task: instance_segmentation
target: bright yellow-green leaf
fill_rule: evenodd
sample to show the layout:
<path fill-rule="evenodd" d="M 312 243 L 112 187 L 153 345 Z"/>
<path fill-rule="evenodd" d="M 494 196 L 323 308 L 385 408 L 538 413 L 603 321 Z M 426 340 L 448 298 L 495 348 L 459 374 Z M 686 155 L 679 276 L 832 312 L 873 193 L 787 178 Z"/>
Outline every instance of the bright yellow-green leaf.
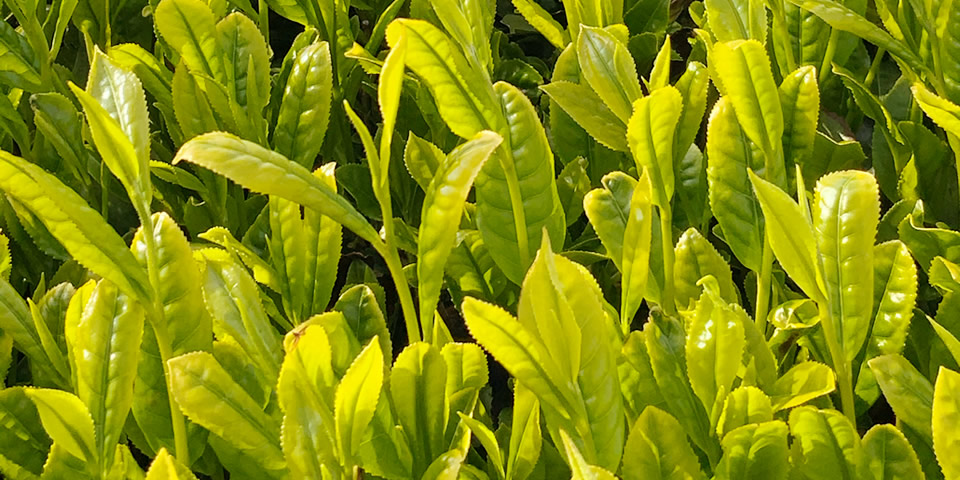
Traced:
<path fill-rule="evenodd" d="M 625 43 L 608 30 L 584 25 L 577 39 L 577 52 L 583 78 L 602 99 L 606 104 L 623 122 L 627 122 L 633 111 L 633 103 L 643 96 L 634 61 Z"/>
<path fill-rule="evenodd" d="M 960 374 L 941 366 L 938 373 L 933 400 L 932 419 L 933 439 L 934 449 L 941 467 L 946 478 L 956 478 L 960 473 L 960 459 L 955 454 L 960 446 L 960 434 L 956 427 L 960 421 Z"/>
<path fill-rule="evenodd" d="M 209 6 L 200 0 L 163 0 L 155 7 L 154 14 L 157 30 L 164 40 L 177 50 L 193 72 L 207 75 L 211 78 L 226 85 L 226 78 L 222 53 L 218 41 L 214 15 Z"/>
<path fill-rule="evenodd" d="M 795 441 L 793 460 L 795 468 L 811 479 L 855 479 L 857 462 L 860 454 L 860 438 L 850 420 L 837 410 L 818 410 L 813 407 L 800 407 L 791 411 L 789 419 L 790 429 Z"/>
<path fill-rule="evenodd" d="M 654 479 L 661 480 L 700 479 L 705 478 L 700 469 L 699 462 L 688 442 L 683 427 L 673 416 L 653 406 L 646 408 L 631 429 L 624 451 L 624 456 L 621 472 L 625 480 L 637 480 Z"/>
<path fill-rule="evenodd" d="M 783 191 L 773 184 L 759 177 L 751 171 L 750 178 L 764 213 L 765 225 L 769 232 L 770 245 L 783 268 L 810 298 L 818 301 L 825 298 L 819 281 L 817 248 L 812 225 L 805 221 L 800 206 Z M 872 252 L 872 244 L 868 247 Z M 868 274 L 872 279 L 872 271 Z"/>
<path fill-rule="evenodd" d="M 379 343 L 375 337 L 356 358 L 342 379 L 335 396 L 335 418 L 339 449 L 343 458 L 353 462 L 357 457 L 359 446 L 375 411 L 383 381 L 383 354 L 380 349 Z"/>
<path fill-rule="evenodd" d="M 745 425 L 773 421 L 773 410 L 770 397 L 758 388 L 749 386 L 736 388 L 727 396 L 721 414 L 717 423 L 717 434 L 721 438 L 733 430 Z"/>
<path fill-rule="evenodd" d="M 860 171 L 844 171 L 830 174 L 820 179 L 816 188 L 812 213 L 826 297 L 832 317 L 832 324 L 824 324 L 824 329 L 833 327 L 842 358 L 834 361 L 854 361 L 869 333 L 873 301 L 873 254 L 880 209 L 878 186 L 873 175 Z"/>
<path fill-rule="evenodd" d="M 763 423 L 746 425 L 729 432 L 722 440 L 724 455 L 718 466 L 715 478 L 719 480 L 728 480 L 760 478 L 775 480 L 785 480 L 790 473 L 789 452 L 787 445 L 787 425 L 781 421 L 770 421 Z"/>
<path fill-rule="evenodd" d="M 813 399 L 832 392 L 836 387 L 836 381 L 834 373 L 830 367 L 816 362 L 803 362 L 796 365 L 779 378 L 770 390 L 772 404 L 775 411 L 787 409 L 803 404 Z"/>
<path fill-rule="evenodd" d="M 438 169 L 426 190 L 418 238 L 418 251 L 417 274 L 421 325 L 425 335 L 431 334 L 434 314 L 442 285 L 445 264 L 456 239 L 456 235 L 467 196 L 481 168 L 501 142 L 501 136 L 485 130 L 472 140 L 455 149 Z"/>
<path fill-rule="evenodd" d="M 653 92 L 650 96 L 639 99 L 633 105 L 633 112 L 628 124 L 627 139 L 638 169 L 644 169 L 650 177 L 650 181 L 653 188 L 653 205 L 664 206 L 669 204 L 674 192 L 673 142 L 674 134 L 678 124 L 683 104 L 682 96 L 675 87 L 668 86 Z"/>
<path fill-rule="evenodd" d="M 651 251 L 651 237 L 653 217 L 652 206 L 652 188 L 646 170 L 634 189 L 630 200 L 629 213 L 622 237 L 623 255 L 620 264 L 622 274 L 621 287 L 621 328 L 625 333 L 629 331 L 631 321 L 639 308 L 645 293 L 647 281 L 650 275 L 649 259 Z M 610 221 L 610 219 L 600 220 L 601 216 L 591 212 L 591 218 L 598 218 L 598 221 Z M 606 191 L 597 190 L 598 193 Z"/>
<path fill-rule="evenodd" d="M 924 477 L 917 455 L 905 436 L 894 426 L 890 424 L 883 424 L 872 427 L 862 438 L 862 453 L 858 470 L 863 480 L 904 480 Z"/>
<path fill-rule="evenodd" d="M 190 470 L 182 465 L 178 460 L 168 453 L 166 449 L 161 449 L 151 464 L 146 476 L 146 480 L 196 480 L 196 478 Z"/>
<path fill-rule="evenodd" d="M 297 53 L 287 80 L 273 135 L 273 145 L 276 151 L 306 168 L 312 167 L 316 156 L 321 148 L 328 124 L 331 105 L 332 79 L 332 62 L 330 56 L 329 45 L 325 42 L 316 42 L 302 49 Z"/>
<path fill-rule="evenodd" d="M 71 393 L 59 390 L 39 388 L 35 389 L 27 389 L 26 393 L 35 404 L 44 428 L 51 439 L 68 453 L 79 459 L 95 465 L 99 460 L 95 443 L 94 424 L 91 418 L 89 411 L 80 399 Z"/>
<path fill-rule="evenodd" d="M 234 447 L 248 455 L 267 470 L 284 470 L 286 466 L 280 444 L 280 426 L 278 421 L 265 413 L 253 398 L 239 385 L 230 376 L 211 354 L 206 352 L 195 352 L 170 359 L 169 364 L 174 395 L 181 408 L 190 419 L 226 440 Z"/>

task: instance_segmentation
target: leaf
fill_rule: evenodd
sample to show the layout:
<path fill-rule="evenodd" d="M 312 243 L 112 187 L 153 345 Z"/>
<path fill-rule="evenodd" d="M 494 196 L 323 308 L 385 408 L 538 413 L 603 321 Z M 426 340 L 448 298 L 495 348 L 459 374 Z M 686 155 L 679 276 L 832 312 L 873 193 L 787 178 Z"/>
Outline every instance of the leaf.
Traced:
<path fill-rule="evenodd" d="M 596 232 L 606 250 L 607 255 L 622 272 L 623 244 L 626 225 L 630 215 L 633 191 L 638 183 L 635 179 L 621 172 L 611 172 L 601 179 L 602 188 L 591 190 L 584 198 L 584 210 L 592 226 Z"/>
<path fill-rule="evenodd" d="M 914 261 L 905 245 L 897 240 L 874 246 L 874 301 L 873 325 L 868 339 L 867 352 L 868 357 L 884 354 L 899 353 L 903 348 L 917 294 L 917 273 Z"/>
<path fill-rule="evenodd" d="M 488 462 L 493 465 L 500 478 L 505 478 L 503 467 L 503 461 L 499 444 L 493 432 L 487 426 L 475 419 L 467 416 L 460 412 L 457 412 L 461 420 L 471 431 L 473 435 L 483 446 L 488 456 Z"/>
<path fill-rule="evenodd" d="M 441 350 L 441 354 L 447 367 L 447 374 L 445 386 L 445 395 L 447 399 L 448 420 L 444 436 L 446 442 L 451 445 L 463 431 L 460 425 L 456 420 L 457 413 L 470 414 L 476 411 L 480 392 L 487 384 L 489 379 L 489 374 L 486 355 L 478 345 L 470 343 L 446 343 Z"/>
<path fill-rule="evenodd" d="M 29 359 L 32 367 L 44 373 L 51 378 L 59 379 L 61 383 L 65 385 L 69 384 L 69 380 L 61 377 L 46 353 L 40 334 L 34 324 L 30 309 L 20 295 L 7 280 L 0 280 L 0 328 L 6 337 L 12 338 L 15 347 Z"/>
<path fill-rule="evenodd" d="M 725 303 L 738 303 L 737 289 L 733 282 L 730 267 L 717 251 L 696 229 L 691 227 L 684 232 L 677 241 L 675 249 L 675 268 L 674 272 L 675 290 L 675 298 L 678 310 L 687 310 L 700 297 L 703 290 L 700 283 L 705 276 L 713 276 L 719 288 L 719 296 Z"/>
<path fill-rule="evenodd" d="M 625 44 L 617 39 L 615 35 L 603 29 L 589 26 L 583 26 L 577 39 L 577 51 L 582 77 L 601 98 L 610 110 L 625 123 L 631 118 L 634 102 L 643 96 L 640 86 L 635 64 Z"/>
<path fill-rule="evenodd" d="M 169 363 L 173 392 L 180 407 L 190 419 L 208 429 L 213 433 L 229 441 L 231 445 L 248 455 L 267 470 L 283 470 L 286 464 L 280 446 L 280 426 L 278 422 L 263 412 L 254 400 L 229 375 L 211 354 L 206 352 L 194 352 L 171 359 Z"/>
<path fill-rule="evenodd" d="M 774 412 L 770 398 L 759 388 L 748 386 L 742 386 L 733 390 L 727 396 L 717 424 L 717 433 L 720 438 L 724 438 L 728 433 L 745 425 L 756 424 L 772 421 Z"/>
<path fill-rule="evenodd" d="M 504 82 L 498 82 L 494 88 L 506 120 L 505 127 L 497 132 L 503 137 L 503 146 L 497 153 L 496 161 L 487 161 L 475 181 L 477 205 L 477 226 L 494 260 L 510 281 L 519 284 L 535 253 L 545 228 L 554 248 L 560 249 L 566 232 L 562 208 L 556 186 L 553 155 L 536 111 L 521 90 Z"/>
<path fill-rule="evenodd" d="M 777 380 L 769 391 L 774 411 L 789 409 L 803 404 L 818 397 L 825 395 L 835 390 L 836 386 L 836 381 L 833 370 L 824 364 L 809 361 L 797 364 Z"/>
<path fill-rule="evenodd" d="M 431 335 L 434 316 L 443 280 L 444 266 L 453 247 L 463 208 L 472 185 L 481 168 L 501 142 L 501 137 L 493 132 L 485 131 L 453 151 L 438 169 L 426 192 L 419 231 L 417 272 L 420 315 L 420 323 L 425 335 Z"/>
<path fill-rule="evenodd" d="M 885 49 L 906 63 L 910 68 L 920 71 L 926 71 L 927 69 L 919 58 L 911 52 L 909 47 L 891 36 L 886 32 L 844 5 L 830 0 L 788 0 L 792 3 L 815 14 L 832 27 L 839 30 L 849 32 L 877 46 Z"/>
<path fill-rule="evenodd" d="M 0 152 L 0 187 L 6 195 L 20 202 L 42 221 L 47 228 L 78 262 L 115 284 L 121 291 L 142 301 L 152 298 L 146 272 L 139 267 L 123 241 L 98 213 L 89 207 L 84 200 L 54 177 L 37 166 L 5 152 Z"/>
<path fill-rule="evenodd" d="M 498 307 L 467 297 L 462 306 L 465 321 L 473 337 L 519 381 L 532 391 L 540 402 L 556 410 L 564 410 L 568 400 L 565 384 L 557 383 L 564 377 L 552 358 L 548 357 L 542 345 L 536 341 L 528 330 L 508 313 Z"/>
<path fill-rule="evenodd" d="M 91 463 L 95 463 L 99 461 L 95 444 L 94 425 L 89 412 L 81 400 L 74 395 L 65 391 L 41 388 L 24 390 L 35 405 L 44 428 L 51 439 L 68 453 L 81 460 Z"/>
<path fill-rule="evenodd" d="M 813 407 L 800 407 L 791 411 L 789 421 L 791 433 L 799 445 L 794 456 L 796 467 L 810 479 L 856 479 L 856 463 L 860 453 L 860 439 L 849 419 L 836 410 L 818 410 Z"/>
<path fill-rule="evenodd" d="M 200 350 L 208 351 L 212 349 L 212 321 L 205 308 L 201 286 L 200 272 L 189 243 L 178 225 L 165 212 L 152 215 L 154 244 L 156 249 L 156 262 L 165 267 L 158 271 L 159 286 L 157 296 L 163 308 L 165 327 L 170 339 L 173 356 Z M 174 448 L 174 440 L 168 393 L 160 351 L 153 328 L 144 328 L 134 388 L 132 413 L 152 448 L 158 451 L 161 447 Z M 131 250 L 143 268 L 147 267 L 147 233 L 141 228 L 136 233 L 131 244 Z"/>
<path fill-rule="evenodd" d="M 628 151 L 628 146 L 626 140 L 627 122 L 616 115 L 593 90 L 585 86 L 567 81 L 556 80 L 539 88 L 582 128 L 601 144 L 613 150 L 620 151 Z"/>
<path fill-rule="evenodd" d="M 629 212 L 621 242 L 623 246 L 623 257 L 619 263 L 622 271 L 621 288 L 621 328 L 625 333 L 629 331 L 630 324 L 639 308 L 645 293 L 647 281 L 650 275 L 649 268 L 649 259 L 651 251 L 651 235 L 653 218 L 651 201 L 652 197 L 650 178 L 644 173 L 633 191 L 630 203 Z"/>
<path fill-rule="evenodd" d="M 257 117 L 269 98 L 270 82 L 270 69 L 268 47 L 256 24 L 249 17 L 235 11 L 219 21 L 216 27 L 219 47 L 225 60 L 223 64 L 225 72 L 224 84 L 228 90 L 229 98 L 242 107 L 247 107 L 249 115 Z"/>
<path fill-rule="evenodd" d="M 683 327 L 678 320 L 668 317 L 654 317 L 644 326 L 643 334 L 647 351 L 649 355 L 651 368 L 662 395 L 666 401 L 666 411 L 675 417 L 684 427 L 694 444 L 711 455 L 718 454 L 719 446 L 713 443 L 709 416 L 692 387 L 686 371 L 687 364 L 684 352 L 686 337 Z"/>
<path fill-rule="evenodd" d="M 786 479 L 790 471 L 788 459 L 789 453 L 787 446 L 787 425 L 781 421 L 771 421 L 763 423 L 746 425 L 729 432 L 722 440 L 724 455 L 717 468 L 716 479 L 760 478 L 775 479 Z"/>
<path fill-rule="evenodd" d="M 817 82 L 815 67 L 807 65 L 799 68 L 783 79 L 779 87 L 780 103 L 783 113 L 784 122 L 783 145 L 784 157 L 788 164 L 798 164 L 803 165 L 813 153 L 813 148 L 818 121 L 820 105 L 820 94 Z"/>
<path fill-rule="evenodd" d="M 707 129 L 707 178 L 709 185 L 709 199 L 711 208 L 723 232 L 725 240 L 741 264 L 754 271 L 760 271 L 764 236 L 764 219 L 759 201 L 750 184 L 748 169 L 760 169 L 763 164 L 762 157 L 751 142 L 746 138 L 736 119 L 732 105 L 728 98 L 722 96 L 716 103 L 710 117 Z"/>
<path fill-rule="evenodd" d="M 204 74 L 224 85 L 227 85 L 223 55 L 219 45 L 213 12 L 205 3 L 199 0 L 163 0 L 155 7 L 154 14 L 156 27 L 158 34 L 179 53 L 190 70 L 197 74 Z"/>
<path fill-rule="evenodd" d="M 533 392 L 519 382 L 514 385 L 514 399 L 510 438 L 507 452 L 506 469 L 506 478 L 525 480 L 534 471 L 541 453 L 542 437 L 540 422 L 540 407 L 539 402 Z"/>
<path fill-rule="evenodd" d="M 733 42 L 716 44 L 712 53 L 713 65 L 723 79 L 723 84 L 745 134 L 752 142 L 760 146 L 767 159 L 765 164 L 769 170 L 765 176 L 779 185 L 783 185 L 783 172 L 777 171 L 779 167 L 775 165 L 782 150 L 780 141 L 784 132 L 784 121 L 777 88 L 771 73 L 769 60 L 763 45 L 755 40 Z"/>
<path fill-rule="evenodd" d="M 289 349 L 282 366 L 277 388 L 278 403 L 284 414 L 281 430 L 281 440 L 284 457 L 291 474 L 309 478 L 322 478 L 323 464 L 336 466 L 339 462 L 336 452 L 336 438 L 333 405 L 334 397 L 333 387 L 335 379 L 331 364 L 331 350 L 328 338 L 323 328 L 319 326 L 308 326 L 295 337 L 296 341 Z"/>
<path fill-rule="evenodd" d="M 687 64 L 686 70 L 677 82 L 676 87 L 683 97 L 683 105 L 675 136 L 673 150 L 675 161 L 682 155 L 686 155 L 689 146 L 693 144 L 700 129 L 707 102 L 707 93 L 709 85 L 709 71 L 701 62 L 691 62 Z"/>
<path fill-rule="evenodd" d="M 422 476 L 426 467 L 445 452 L 444 433 L 447 417 L 445 390 L 446 365 L 438 349 L 430 344 L 419 342 L 406 347 L 397 358 L 390 375 L 390 391 L 399 424 L 402 428 L 413 458 L 413 477 L 417 478 Z"/>
<path fill-rule="evenodd" d="M 276 151 L 302 166 L 310 168 L 321 148 L 330 116 L 332 84 L 332 66 L 328 44 L 324 42 L 316 42 L 302 49 L 297 53 L 287 80 L 273 135 L 273 144 Z"/>
<path fill-rule="evenodd" d="M 425 192 L 429 186 L 437 170 L 446 159 L 446 155 L 434 144 L 417 136 L 411 131 L 404 149 L 404 163 L 407 170 L 421 188 Z"/>
<path fill-rule="evenodd" d="M 116 287 L 107 281 L 101 281 L 90 294 L 77 325 L 66 332 L 73 358 L 71 362 L 76 380 L 76 396 L 84 403 L 91 415 L 96 429 L 96 458 L 100 459 L 99 467 L 102 473 L 113 463 L 113 455 L 127 416 L 134 401 L 134 383 L 144 320 L 143 310 L 135 301 L 120 294 Z"/>
<path fill-rule="evenodd" d="M 928 317 L 927 318 L 940 339 L 945 345 L 956 362 L 960 357 L 960 341 L 951 332 L 934 320 Z"/>
<path fill-rule="evenodd" d="M 342 293 L 334 305 L 333 309 L 342 313 L 353 334 L 360 343 L 364 344 L 376 337 L 380 345 L 381 352 L 393 352 L 390 337 L 381 308 L 378 304 L 373 289 L 363 284 L 351 287 Z"/>
<path fill-rule="evenodd" d="M 271 382 L 277 377 L 281 364 L 281 343 L 262 306 L 256 284 L 244 268 L 239 265 L 224 251 L 208 249 L 201 252 L 205 267 L 202 277 L 203 293 L 206 305 L 220 328 L 236 341 L 258 366 Z"/>
<path fill-rule="evenodd" d="M 710 30 L 716 37 L 718 42 L 753 39 L 765 44 L 766 37 L 767 23 L 766 11 L 762 2 L 744 0 L 705 0 L 707 20 Z"/>
<path fill-rule="evenodd" d="M 296 202 L 332 219 L 352 231 L 360 237 L 376 245 L 380 244 L 379 235 L 360 213 L 345 199 L 304 168 L 292 162 L 282 155 L 227 133 L 215 132 L 195 137 L 183 145 L 177 153 L 174 162 L 187 161 L 208 168 L 229 178 L 254 191 L 277 196 Z"/>
<path fill-rule="evenodd" d="M 27 474 L 40 475 L 48 452 L 51 446 L 51 442 L 43 427 L 36 407 L 27 394 L 27 389 L 20 387 L 12 387 L 0 390 L 0 440 L 0 447 L 3 452 L 0 456 L 0 472 L 12 478 L 17 477 L 13 472 L 19 470 L 28 472 L 23 477 L 30 478 Z"/>
<path fill-rule="evenodd" d="M 637 100 L 633 107 L 633 113 L 628 123 L 627 139 L 639 172 L 641 168 L 649 174 L 654 194 L 652 200 L 653 204 L 662 207 L 668 205 L 674 194 L 673 147 L 673 137 L 680 118 L 683 100 L 677 88 L 668 86 L 655 91 L 648 96 Z"/>
<path fill-rule="evenodd" d="M 495 94 L 483 74 L 469 67 L 465 58 L 442 31 L 423 20 L 397 19 L 387 29 L 387 39 L 391 47 L 395 47 L 403 36 L 406 40 L 407 50 L 405 64 L 427 83 L 441 116 L 453 132 L 463 138 L 472 138 L 482 130 L 498 131 L 501 124 L 500 115 Z"/>
<path fill-rule="evenodd" d="M 832 317 L 832 322 L 841 353 L 847 362 L 852 361 L 858 354 L 869 333 L 873 301 L 873 250 L 879 218 L 879 195 L 877 183 L 872 175 L 856 171 L 845 171 L 827 175 L 819 181 L 816 188 L 812 215 L 817 236 L 817 247 L 821 261 L 825 291 Z"/>
<path fill-rule="evenodd" d="M 938 372 L 933 400 L 932 419 L 933 445 L 940 465 L 946 478 L 953 478 L 960 473 L 960 461 L 952 454 L 960 444 L 960 439 L 954 427 L 960 419 L 960 374 L 941 366 Z"/>
<path fill-rule="evenodd" d="M 353 461 L 358 455 L 361 442 L 375 411 L 383 381 L 383 354 L 375 337 L 355 359 L 341 381 L 335 396 L 335 418 L 339 449 L 343 458 Z"/>
<path fill-rule="evenodd" d="M 691 387 L 703 405 L 706 412 L 711 412 L 718 400 L 718 395 L 724 395 L 730 390 L 740 368 L 746 341 L 743 324 L 750 320 L 743 310 L 730 305 L 721 297 L 717 283 L 713 277 L 707 277 L 702 283 L 705 291 L 700 296 L 689 320 L 684 351 L 685 351 L 687 371 Z"/>
<path fill-rule="evenodd" d="M 898 420 L 929 439 L 931 435 L 931 421 L 934 392 L 934 386 L 912 366 L 909 361 L 900 355 L 893 354 L 879 356 L 868 361 L 868 365 L 873 372 L 886 400 L 892 408 Z"/>
<path fill-rule="evenodd" d="M 39 60 L 37 54 L 23 36 L 17 32 L 13 26 L 4 21 L 5 25 L 0 25 L 0 82 L 15 88 L 19 88 L 29 91 L 39 90 L 41 84 Z"/>
<path fill-rule="evenodd" d="M 563 27 L 545 10 L 536 2 L 532 0 L 513 0 L 513 5 L 526 21 L 545 37 L 554 46 L 559 49 L 563 49 L 569 41 L 569 35 Z"/>
<path fill-rule="evenodd" d="M 673 51 L 671 45 L 670 37 L 666 35 L 663 44 L 654 60 L 647 84 L 648 88 L 651 92 L 669 85 L 670 68 L 671 58 Z"/>
<path fill-rule="evenodd" d="M 861 443 L 862 449 L 861 461 L 858 470 L 862 479 L 867 480 L 878 480 L 890 478 L 924 478 L 923 472 L 916 454 L 913 448 L 901 432 L 891 424 L 874 425 L 864 436 Z"/>
<path fill-rule="evenodd" d="M 196 478 L 189 468 L 183 466 L 178 460 L 168 453 L 166 449 L 162 449 L 153 460 L 149 469 L 146 475 L 146 480 L 195 480 Z"/>
<path fill-rule="evenodd" d="M 693 479 L 704 478 L 697 458 L 688 442 L 683 428 L 673 416 L 653 406 L 645 409 L 631 429 L 624 451 L 624 457 L 621 472 L 625 480 L 656 479 Z"/>
<path fill-rule="evenodd" d="M 803 220 L 805 216 L 798 205 L 788 195 L 773 184 L 759 177 L 751 171 L 750 178 L 765 217 L 771 247 L 783 268 L 808 296 L 816 301 L 825 297 L 819 283 L 818 272 L 817 243 L 814 239 L 813 226 Z M 872 251 L 872 243 L 868 248 Z"/>

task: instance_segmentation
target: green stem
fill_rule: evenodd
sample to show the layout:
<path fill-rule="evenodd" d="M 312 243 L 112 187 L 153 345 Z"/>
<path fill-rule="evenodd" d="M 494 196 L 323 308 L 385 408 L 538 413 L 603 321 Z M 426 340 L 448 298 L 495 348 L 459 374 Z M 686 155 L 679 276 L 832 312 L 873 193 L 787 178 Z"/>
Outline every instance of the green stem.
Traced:
<path fill-rule="evenodd" d="M 172 341 L 169 334 L 163 309 L 157 294 L 160 286 L 157 255 L 158 250 L 154 234 L 154 226 L 149 207 L 144 201 L 134 201 L 137 213 L 140 218 L 144 241 L 146 245 L 147 268 L 152 290 L 153 298 L 148 309 L 148 317 L 155 334 L 161 359 L 168 396 L 175 446 L 175 455 L 179 461 L 185 465 L 191 465 L 185 420 L 173 393 L 172 378 L 167 361 L 173 357 Z"/>
<path fill-rule="evenodd" d="M 672 314 L 676 313 L 676 307 L 674 301 L 674 265 L 675 261 L 674 252 L 674 244 L 672 238 L 672 211 L 670 205 L 660 206 L 661 239 L 664 267 L 664 288 L 661 305 L 668 314 Z"/>
<path fill-rule="evenodd" d="M 386 263 L 391 276 L 394 282 L 400 302 L 408 337 L 408 342 L 412 343 L 424 339 L 421 335 L 421 327 L 424 327 L 423 336 L 430 336 L 430 326 L 420 325 L 414 304 L 409 284 L 403 271 L 403 267 L 395 241 L 392 206 L 389 190 L 389 183 L 388 179 L 383 179 L 379 184 L 374 186 L 381 209 L 384 233 L 384 243 L 380 246 L 374 245 L 380 252 Z M 389 172 L 380 172 L 381 175 L 387 176 Z M 425 314 L 424 319 L 429 317 Z"/>
<path fill-rule="evenodd" d="M 828 42 L 819 74 L 818 82 L 822 86 L 825 82 L 832 68 L 832 62 L 836 52 L 840 31 L 836 29 L 831 29 L 831 33 Z"/>
<path fill-rule="evenodd" d="M 886 51 L 883 47 L 879 47 L 872 62 L 864 81 L 864 85 L 868 90 L 870 86 L 875 78 L 880 66 L 882 60 L 886 52 Z"/>
<path fill-rule="evenodd" d="M 822 329 L 837 377 L 838 387 L 841 397 L 841 406 L 843 412 L 855 426 L 856 422 L 855 406 L 853 392 L 853 385 L 850 364 L 846 361 L 844 353 L 839 344 L 836 335 L 834 319 L 825 298 L 817 298 L 817 302 L 819 307 Z"/>
<path fill-rule="evenodd" d="M 766 330 L 767 316 L 769 309 L 773 258 L 773 254 L 769 239 L 769 233 L 765 232 L 764 237 L 764 242 L 761 261 L 761 269 L 758 279 L 756 297 L 756 302 L 755 321 L 760 332 L 765 337 Z"/>

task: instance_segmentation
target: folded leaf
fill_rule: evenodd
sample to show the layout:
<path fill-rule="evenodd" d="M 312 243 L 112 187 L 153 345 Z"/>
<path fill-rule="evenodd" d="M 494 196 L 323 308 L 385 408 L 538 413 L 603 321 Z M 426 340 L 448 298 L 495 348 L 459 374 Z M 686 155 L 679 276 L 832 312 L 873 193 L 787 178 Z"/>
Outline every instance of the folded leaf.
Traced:
<path fill-rule="evenodd" d="M 742 426 L 728 433 L 722 440 L 724 455 L 717 468 L 716 479 L 764 478 L 785 480 L 790 472 L 788 459 L 790 454 L 787 445 L 787 425 L 781 421 L 772 421 L 763 423 Z"/>
<path fill-rule="evenodd" d="M 683 99 L 678 90 L 670 85 L 653 92 L 650 96 L 639 99 L 633 106 L 633 113 L 628 123 L 627 140 L 637 165 L 638 171 L 642 169 L 649 175 L 654 194 L 652 200 L 653 204 L 661 207 L 669 205 L 674 193 L 675 179 L 673 164 L 673 138 L 681 113 Z"/>
<path fill-rule="evenodd" d="M 941 467 L 946 478 L 953 478 L 960 474 L 960 461 L 952 454 L 960 445 L 960 436 L 954 427 L 960 419 L 960 374 L 941 366 L 938 373 L 933 399 L 932 418 L 932 428 L 934 449 Z"/>
<path fill-rule="evenodd" d="M 812 479 L 857 479 L 856 466 L 860 453 L 860 439 L 849 419 L 836 410 L 818 410 L 813 407 L 800 407 L 791 411 L 789 419 L 791 433 L 799 446 L 795 446 L 795 468 Z"/>

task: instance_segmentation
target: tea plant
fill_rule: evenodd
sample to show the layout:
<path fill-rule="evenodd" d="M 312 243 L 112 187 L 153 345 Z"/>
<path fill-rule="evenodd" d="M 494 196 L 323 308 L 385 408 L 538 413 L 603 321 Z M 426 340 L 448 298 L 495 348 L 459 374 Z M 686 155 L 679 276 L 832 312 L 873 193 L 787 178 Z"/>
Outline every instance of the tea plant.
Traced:
<path fill-rule="evenodd" d="M 122 3 L 9 0 L 0 6 L 0 463 L 4 478 L 137 479 L 249 478 L 534 479 L 960 478 L 960 417 L 960 187 L 960 104 L 953 3 L 805 0 L 668 2 L 652 0 L 320 0 L 316 2 L 167 0 Z"/>

